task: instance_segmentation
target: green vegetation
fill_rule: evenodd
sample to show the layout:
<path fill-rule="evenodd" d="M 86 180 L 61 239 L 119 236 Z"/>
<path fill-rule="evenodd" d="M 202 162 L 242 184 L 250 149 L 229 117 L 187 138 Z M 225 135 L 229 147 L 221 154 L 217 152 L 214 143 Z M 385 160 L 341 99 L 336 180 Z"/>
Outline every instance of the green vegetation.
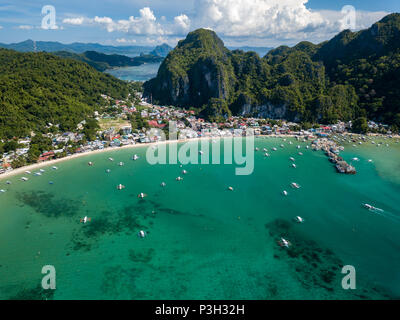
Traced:
<path fill-rule="evenodd" d="M 179 42 L 177 46 L 163 62 L 156 78 L 144 83 L 144 95 L 152 97 L 155 102 L 185 107 L 195 107 L 210 119 L 227 114 L 246 114 L 271 118 L 284 118 L 305 123 L 330 123 L 339 120 L 352 120 L 362 117 L 386 122 L 400 129 L 400 28 L 400 14 L 390 14 L 368 29 L 354 33 L 348 30 L 342 32 L 331 40 L 315 45 L 309 42 L 302 42 L 291 48 L 283 46 L 270 51 L 263 59 L 253 52 L 229 51 L 213 31 L 202 29 L 189 33 L 186 39 Z"/>
<path fill-rule="evenodd" d="M 367 119 L 364 117 L 359 117 L 353 122 L 352 127 L 352 131 L 356 133 L 359 133 L 364 134 L 368 132 L 368 126 Z"/>
<path fill-rule="evenodd" d="M 47 53 L 20 53 L 5 49 L 0 49 L 0 139 L 29 136 L 32 131 L 39 133 L 45 133 L 49 131 L 48 124 L 58 125 L 61 131 L 75 130 L 79 122 L 92 116 L 94 111 L 106 102 L 101 96 L 102 93 L 117 99 L 127 98 L 130 89 L 128 84 L 109 75 L 101 73 L 84 63 L 67 59 L 63 59 Z"/>

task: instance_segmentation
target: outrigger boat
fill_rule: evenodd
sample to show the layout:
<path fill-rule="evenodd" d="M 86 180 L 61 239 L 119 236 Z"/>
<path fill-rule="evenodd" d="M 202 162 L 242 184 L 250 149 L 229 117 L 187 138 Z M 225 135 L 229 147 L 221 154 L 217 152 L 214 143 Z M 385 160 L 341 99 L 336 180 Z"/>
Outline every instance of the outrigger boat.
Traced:
<path fill-rule="evenodd" d="M 119 166 L 124 166 L 124 162 L 119 162 Z"/>
<path fill-rule="evenodd" d="M 297 216 L 293 219 L 298 223 L 304 223 L 304 219 L 302 217 L 298 216 Z"/>
<path fill-rule="evenodd" d="M 289 247 L 293 244 L 289 243 L 291 242 L 283 238 L 281 238 L 278 242 L 278 244 L 282 247 L 290 248 Z"/>
<path fill-rule="evenodd" d="M 143 238 L 145 238 L 147 234 L 146 233 L 145 231 L 141 230 L 138 232 L 138 237 Z"/>
<path fill-rule="evenodd" d="M 164 183 L 163 181 L 161 184 L 162 187 L 165 187 L 166 185 L 165 181 Z"/>
<path fill-rule="evenodd" d="M 176 178 L 177 181 L 179 181 L 183 180 L 183 178 L 179 176 L 179 177 Z"/>
<path fill-rule="evenodd" d="M 84 218 L 80 219 L 80 222 L 86 224 L 86 223 L 91 221 L 91 218 L 90 218 L 86 216 Z"/>
<path fill-rule="evenodd" d="M 121 190 L 125 188 L 125 186 L 121 184 L 120 183 L 117 187 L 118 190 Z"/>
<path fill-rule="evenodd" d="M 139 158 L 139 157 L 136 153 L 132 158 L 134 160 L 140 159 Z"/>
<path fill-rule="evenodd" d="M 292 182 L 291 185 L 292 187 L 298 189 L 302 187 L 298 184 L 294 182 Z"/>
<path fill-rule="evenodd" d="M 373 206 L 368 204 L 363 204 L 364 208 L 365 208 L 371 211 L 375 211 L 384 212 L 384 210 Z"/>
<path fill-rule="evenodd" d="M 138 198 L 141 198 L 142 199 L 146 197 L 147 195 L 148 194 L 141 193 L 139 195 L 138 193 Z"/>

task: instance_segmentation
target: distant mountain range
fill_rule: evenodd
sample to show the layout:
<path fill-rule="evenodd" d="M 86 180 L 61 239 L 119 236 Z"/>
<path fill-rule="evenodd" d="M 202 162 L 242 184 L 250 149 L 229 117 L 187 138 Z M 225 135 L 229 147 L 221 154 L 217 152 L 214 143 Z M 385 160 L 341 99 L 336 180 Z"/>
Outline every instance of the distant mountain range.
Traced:
<path fill-rule="evenodd" d="M 147 46 L 111 46 L 94 43 L 80 43 L 64 44 L 59 42 L 43 41 L 34 41 L 29 39 L 25 41 L 17 43 L 7 44 L 0 43 L 0 48 L 11 49 L 22 52 L 39 52 L 43 51 L 48 52 L 52 52 L 63 51 L 77 53 L 82 53 L 86 51 L 94 51 L 107 54 L 119 54 L 131 56 L 138 56 L 141 54 L 150 54 L 162 57 L 166 57 L 173 48 L 167 44 L 163 44 L 155 47 Z M 238 49 L 245 51 L 252 51 L 257 52 L 260 56 L 264 56 L 269 51 L 274 48 L 264 47 L 250 47 L 246 46 L 244 47 L 229 47 L 231 50 Z"/>
<path fill-rule="evenodd" d="M 0 47 L 8 49 L 11 49 L 22 52 L 39 52 L 43 51 L 48 52 L 64 51 L 76 53 L 82 53 L 86 51 L 96 51 L 101 53 L 110 54 L 122 54 L 132 56 L 137 56 L 141 54 L 149 54 L 155 48 L 148 46 L 111 46 L 103 45 L 95 43 L 80 43 L 64 44 L 59 42 L 39 41 L 27 40 L 22 42 L 9 44 L 4 44 L 0 43 Z"/>
<path fill-rule="evenodd" d="M 122 55 L 114 54 L 110 55 L 94 51 L 86 51 L 83 53 L 78 54 L 76 53 L 64 51 L 51 52 L 59 57 L 72 59 L 84 62 L 92 66 L 97 70 L 102 72 L 108 69 L 119 67 L 138 66 L 147 63 L 157 63 L 161 62 L 165 58 L 157 55 L 147 54 L 142 54 L 136 57 L 130 57 Z"/>

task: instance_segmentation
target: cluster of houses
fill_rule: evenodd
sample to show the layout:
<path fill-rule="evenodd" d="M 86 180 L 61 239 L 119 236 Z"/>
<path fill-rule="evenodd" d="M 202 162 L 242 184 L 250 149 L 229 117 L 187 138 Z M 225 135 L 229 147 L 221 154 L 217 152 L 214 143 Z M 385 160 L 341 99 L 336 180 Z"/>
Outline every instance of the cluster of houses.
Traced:
<path fill-rule="evenodd" d="M 253 129 L 254 135 L 274 135 L 291 134 L 309 137 L 326 137 L 334 132 L 343 133 L 351 127 L 351 122 L 347 123 L 340 122 L 333 125 L 322 126 L 306 130 L 300 130 L 298 124 L 284 121 L 269 121 L 265 119 L 238 117 L 230 117 L 220 123 L 211 123 L 195 115 L 195 111 L 180 109 L 173 107 L 160 106 L 149 104 L 142 99 L 140 104 L 136 107 L 131 103 L 117 99 L 112 107 L 118 110 L 117 115 L 114 111 L 112 115 L 108 113 L 99 114 L 96 110 L 94 115 L 96 119 L 109 118 L 129 119 L 129 114 L 140 115 L 141 119 L 147 122 L 150 129 L 140 129 L 132 130 L 132 125 L 127 125 L 117 128 L 110 128 L 97 132 L 97 140 L 81 144 L 85 134 L 79 132 L 84 127 L 84 121 L 79 124 L 76 132 L 67 132 L 55 134 L 48 134 L 53 143 L 53 149 L 42 153 L 37 161 L 41 162 L 53 159 L 59 152 L 69 154 L 71 145 L 78 145 L 74 152 L 79 153 L 112 147 L 118 147 L 133 144 L 155 142 L 165 139 L 164 132 L 169 130 L 169 123 L 174 122 L 178 139 L 188 139 L 209 136 L 221 136 L 228 135 L 239 136 L 245 134 L 246 129 Z M 17 141 L 22 147 L 15 151 L 4 154 L 0 160 L 0 174 L 12 169 L 11 164 L 14 159 L 28 154 L 30 143 L 30 137 Z M 104 99 L 111 100 L 108 96 L 102 95 Z"/>

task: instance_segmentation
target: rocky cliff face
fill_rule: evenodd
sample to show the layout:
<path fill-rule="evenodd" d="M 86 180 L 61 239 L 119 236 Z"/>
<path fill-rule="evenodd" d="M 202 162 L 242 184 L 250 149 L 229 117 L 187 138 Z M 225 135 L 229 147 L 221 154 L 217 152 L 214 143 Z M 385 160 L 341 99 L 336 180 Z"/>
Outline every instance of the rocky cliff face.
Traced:
<path fill-rule="evenodd" d="M 271 118 L 285 118 L 298 121 L 333 122 L 340 120 L 349 120 L 366 115 L 371 118 L 384 119 L 391 124 L 395 118 L 400 128 L 400 92 L 397 85 L 400 72 L 400 14 L 391 14 L 375 24 L 369 29 L 358 32 L 344 31 L 329 41 L 316 45 L 309 42 L 302 42 L 291 48 L 283 46 L 269 52 L 265 57 L 261 58 L 254 52 L 244 52 L 240 50 L 229 51 L 213 31 L 201 29 L 189 33 L 185 40 L 180 41 L 175 49 L 170 52 L 160 67 L 157 77 L 144 84 L 144 96 L 151 98 L 155 103 L 185 107 L 197 107 L 208 117 L 214 114 L 218 117 L 235 114 L 261 116 Z"/>

